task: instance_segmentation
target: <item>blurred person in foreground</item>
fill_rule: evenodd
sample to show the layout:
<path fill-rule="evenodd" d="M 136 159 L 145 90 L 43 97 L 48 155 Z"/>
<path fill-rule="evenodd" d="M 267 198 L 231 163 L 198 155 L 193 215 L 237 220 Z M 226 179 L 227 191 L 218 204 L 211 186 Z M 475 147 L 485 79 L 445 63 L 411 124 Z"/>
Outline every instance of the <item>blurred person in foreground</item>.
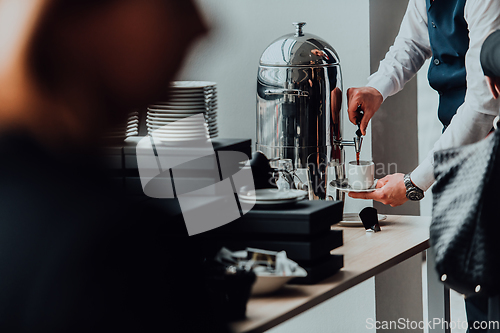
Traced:
<path fill-rule="evenodd" d="M 223 332 L 227 329 L 212 318 L 205 296 L 196 259 L 196 247 L 188 237 L 183 222 L 132 204 L 109 184 L 99 168 L 98 149 L 104 144 L 100 140 L 107 128 L 125 121 L 128 111 L 146 105 L 148 101 L 166 98 L 168 84 L 181 66 L 189 46 L 207 30 L 192 1 L 186 0 L 0 0 L 0 226 L 0 332 L 205 332 L 210 331 Z"/>

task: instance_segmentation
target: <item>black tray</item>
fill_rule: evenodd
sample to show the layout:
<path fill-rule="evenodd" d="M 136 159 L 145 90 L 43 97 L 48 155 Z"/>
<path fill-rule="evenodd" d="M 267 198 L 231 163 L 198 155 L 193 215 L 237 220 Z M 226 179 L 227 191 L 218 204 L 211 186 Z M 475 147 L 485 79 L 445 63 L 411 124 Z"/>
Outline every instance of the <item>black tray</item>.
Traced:
<path fill-rule="evenodd" d="M 303 200 L 291 206 L 269 210 L 253 209 L 244 216 L 233 222 L 219 228 L 212 232 L 217 233 L 234 234 L 247 233 L 278 234 L 295 235 L 313 235 L 328 232 L 331 226 L 342 220 L 343 203 L 340 201 L 315 201 Z"/>
<path fill-rule="evenodd" d="M 239 250 L 243 250 L 249 247 L 266 250 L 277 251 L 286 251 L 287 257 L 295 261 L 312 261 L 329 255 L 330 251 L 343 245 L 343 237 L 342 230 L 328 230 L 328 231 L 315 237 L 301 236 L 274 235 L 256 234 L 234 234 L 230 235 L 224 234 L 212 234 L 211 232 L 199 235 L 200 241 L 204 242 L 208 253 L 213 252 L 224 246 L 233 251 Z"/>
<path fill-rule="evenodd" d="M 318 259 L 314 264 L 308 263 L 310 264 L 299 262 L 299 265 L 305 269 L 309 274 L 305 277 L 295 278 L 287 283 L 294 284 L 315 284 L 333 275 L 339 271 L 344 265 L 344 259 L 343 255 L 330 255 L 326 257 L 318 261 Z"/>

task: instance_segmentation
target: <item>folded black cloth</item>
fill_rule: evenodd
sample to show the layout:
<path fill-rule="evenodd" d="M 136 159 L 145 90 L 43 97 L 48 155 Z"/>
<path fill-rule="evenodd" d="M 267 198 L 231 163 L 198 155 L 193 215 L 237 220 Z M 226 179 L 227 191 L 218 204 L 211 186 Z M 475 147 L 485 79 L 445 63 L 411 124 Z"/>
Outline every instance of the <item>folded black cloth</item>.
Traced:
<path fill-rule="evenodd" d="M 381 231 L 379 224 L 377 211 L 375 208 L 371 207 L 365 207 L 359 214 L 361 220 L 364 226 L 367 231 L 370 230 L 376 232 Z"/>

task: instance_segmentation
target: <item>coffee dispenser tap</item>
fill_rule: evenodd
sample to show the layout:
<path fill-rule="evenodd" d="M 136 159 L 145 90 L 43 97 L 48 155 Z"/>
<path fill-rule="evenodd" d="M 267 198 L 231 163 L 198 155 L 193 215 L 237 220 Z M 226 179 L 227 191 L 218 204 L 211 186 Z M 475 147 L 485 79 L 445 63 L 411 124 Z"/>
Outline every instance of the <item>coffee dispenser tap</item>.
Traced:
<path fill-rule="evenodd" d="M 363 119 L 364 114 L 363 110 L 362 110 L 360 105 L 358 105 L 357 112 L 358 110 L 358 115 L 356 123 L 357 123 L 358 128 L 356 131 L 356 137 L 354 137 L 356 155 L 359 164 L 359 154 L 360 152 L 363 139 L 362 136 L 361 128 L 360 127 L 362 117 Z"/>
<path fill-rule="evenodd" d="M 354 145 L 356 153 L 359 154 L 361 150 L 361 147 L 363 140 L 362 136 L 357 136 L 353 138 L 354 142 Z"/>
<path fill-rule="evenodd" d="M 358 154 L 360 153 L 363 140 L 363 137 L 361 136 L 355 136 L 352 141 L 350 141 L 344 140 L 340 142 L 340 146 L 343 148 L 344 147 L 353 147 L 355 148 L 355 152 Z"/>
<path fill-rule="evenodd" d="M 357 124 L 358 128 L 355 133 L 357 135 L 354 137 L 352 142 L 348 141 L 343 141 L 342 144 L 344 146 L 355 146 L 356 158 L 359 164 L 359 157 L 363 140 L 362 134 L 360 126 L 361 122 L 361 118 L 362 120 L 364 113 L 362 109 L 361 111 L 361 106 L 358 106 L 357 110 L 358 112 Z"/>

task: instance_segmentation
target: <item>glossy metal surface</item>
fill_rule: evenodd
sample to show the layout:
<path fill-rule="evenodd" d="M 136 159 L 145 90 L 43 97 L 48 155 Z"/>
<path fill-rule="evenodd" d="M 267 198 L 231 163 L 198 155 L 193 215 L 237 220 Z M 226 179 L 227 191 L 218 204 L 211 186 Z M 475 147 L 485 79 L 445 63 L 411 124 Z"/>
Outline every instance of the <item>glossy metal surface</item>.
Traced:
<path fill-rule="evenodd" d="M 257 137 L 256 148 L 270 158 L 280 158 L 291 159 L 295 169 L 308 169 L 308 158 L 313 154 L 324 154 L 326 164 L 333 160 L 343 164 L 342 131 L 343 116 L 342 107 L 342 76 L 338 54 L 329 44 L 315 36 L 302 31 L 303 23 L 296 23 L 296 34 L 290 34 L 277 39 L 266 49 L 262 55 L 258 72 L 257 87 Z M 315 168 L 322 168 L 317 164 Z"/>
<path fill-rule="evenodd" d="M 274 66 L 285 67 L 296 66 L 315 67 L 327 65 L 338 65 L 340 61 L 337 53 L 333 47 L 315 35 L 303 32 L 302 28 L 305 24 L 304 22 L 294 23 L 297 29 L 296 33 L 288 34 L 277 39 L 268 46 L 261 56 L 260 63 L 261 66 Z"/>
<path fill-rule="evenodd" d="M 334 65 L 317 68 L 292 68 L 260 66 L 258 74 L 257 93 L 257 148 L 270 158 L 278 157 L 292 159 L 295 168 L 306 168 L 307 158 L 312 152 L 320 152 L 326 154 L 330 160 L 342 160 L 341 147 L 338 143 L 342 140 L 341 128 L 342 84 L 340 65 Z"/>

